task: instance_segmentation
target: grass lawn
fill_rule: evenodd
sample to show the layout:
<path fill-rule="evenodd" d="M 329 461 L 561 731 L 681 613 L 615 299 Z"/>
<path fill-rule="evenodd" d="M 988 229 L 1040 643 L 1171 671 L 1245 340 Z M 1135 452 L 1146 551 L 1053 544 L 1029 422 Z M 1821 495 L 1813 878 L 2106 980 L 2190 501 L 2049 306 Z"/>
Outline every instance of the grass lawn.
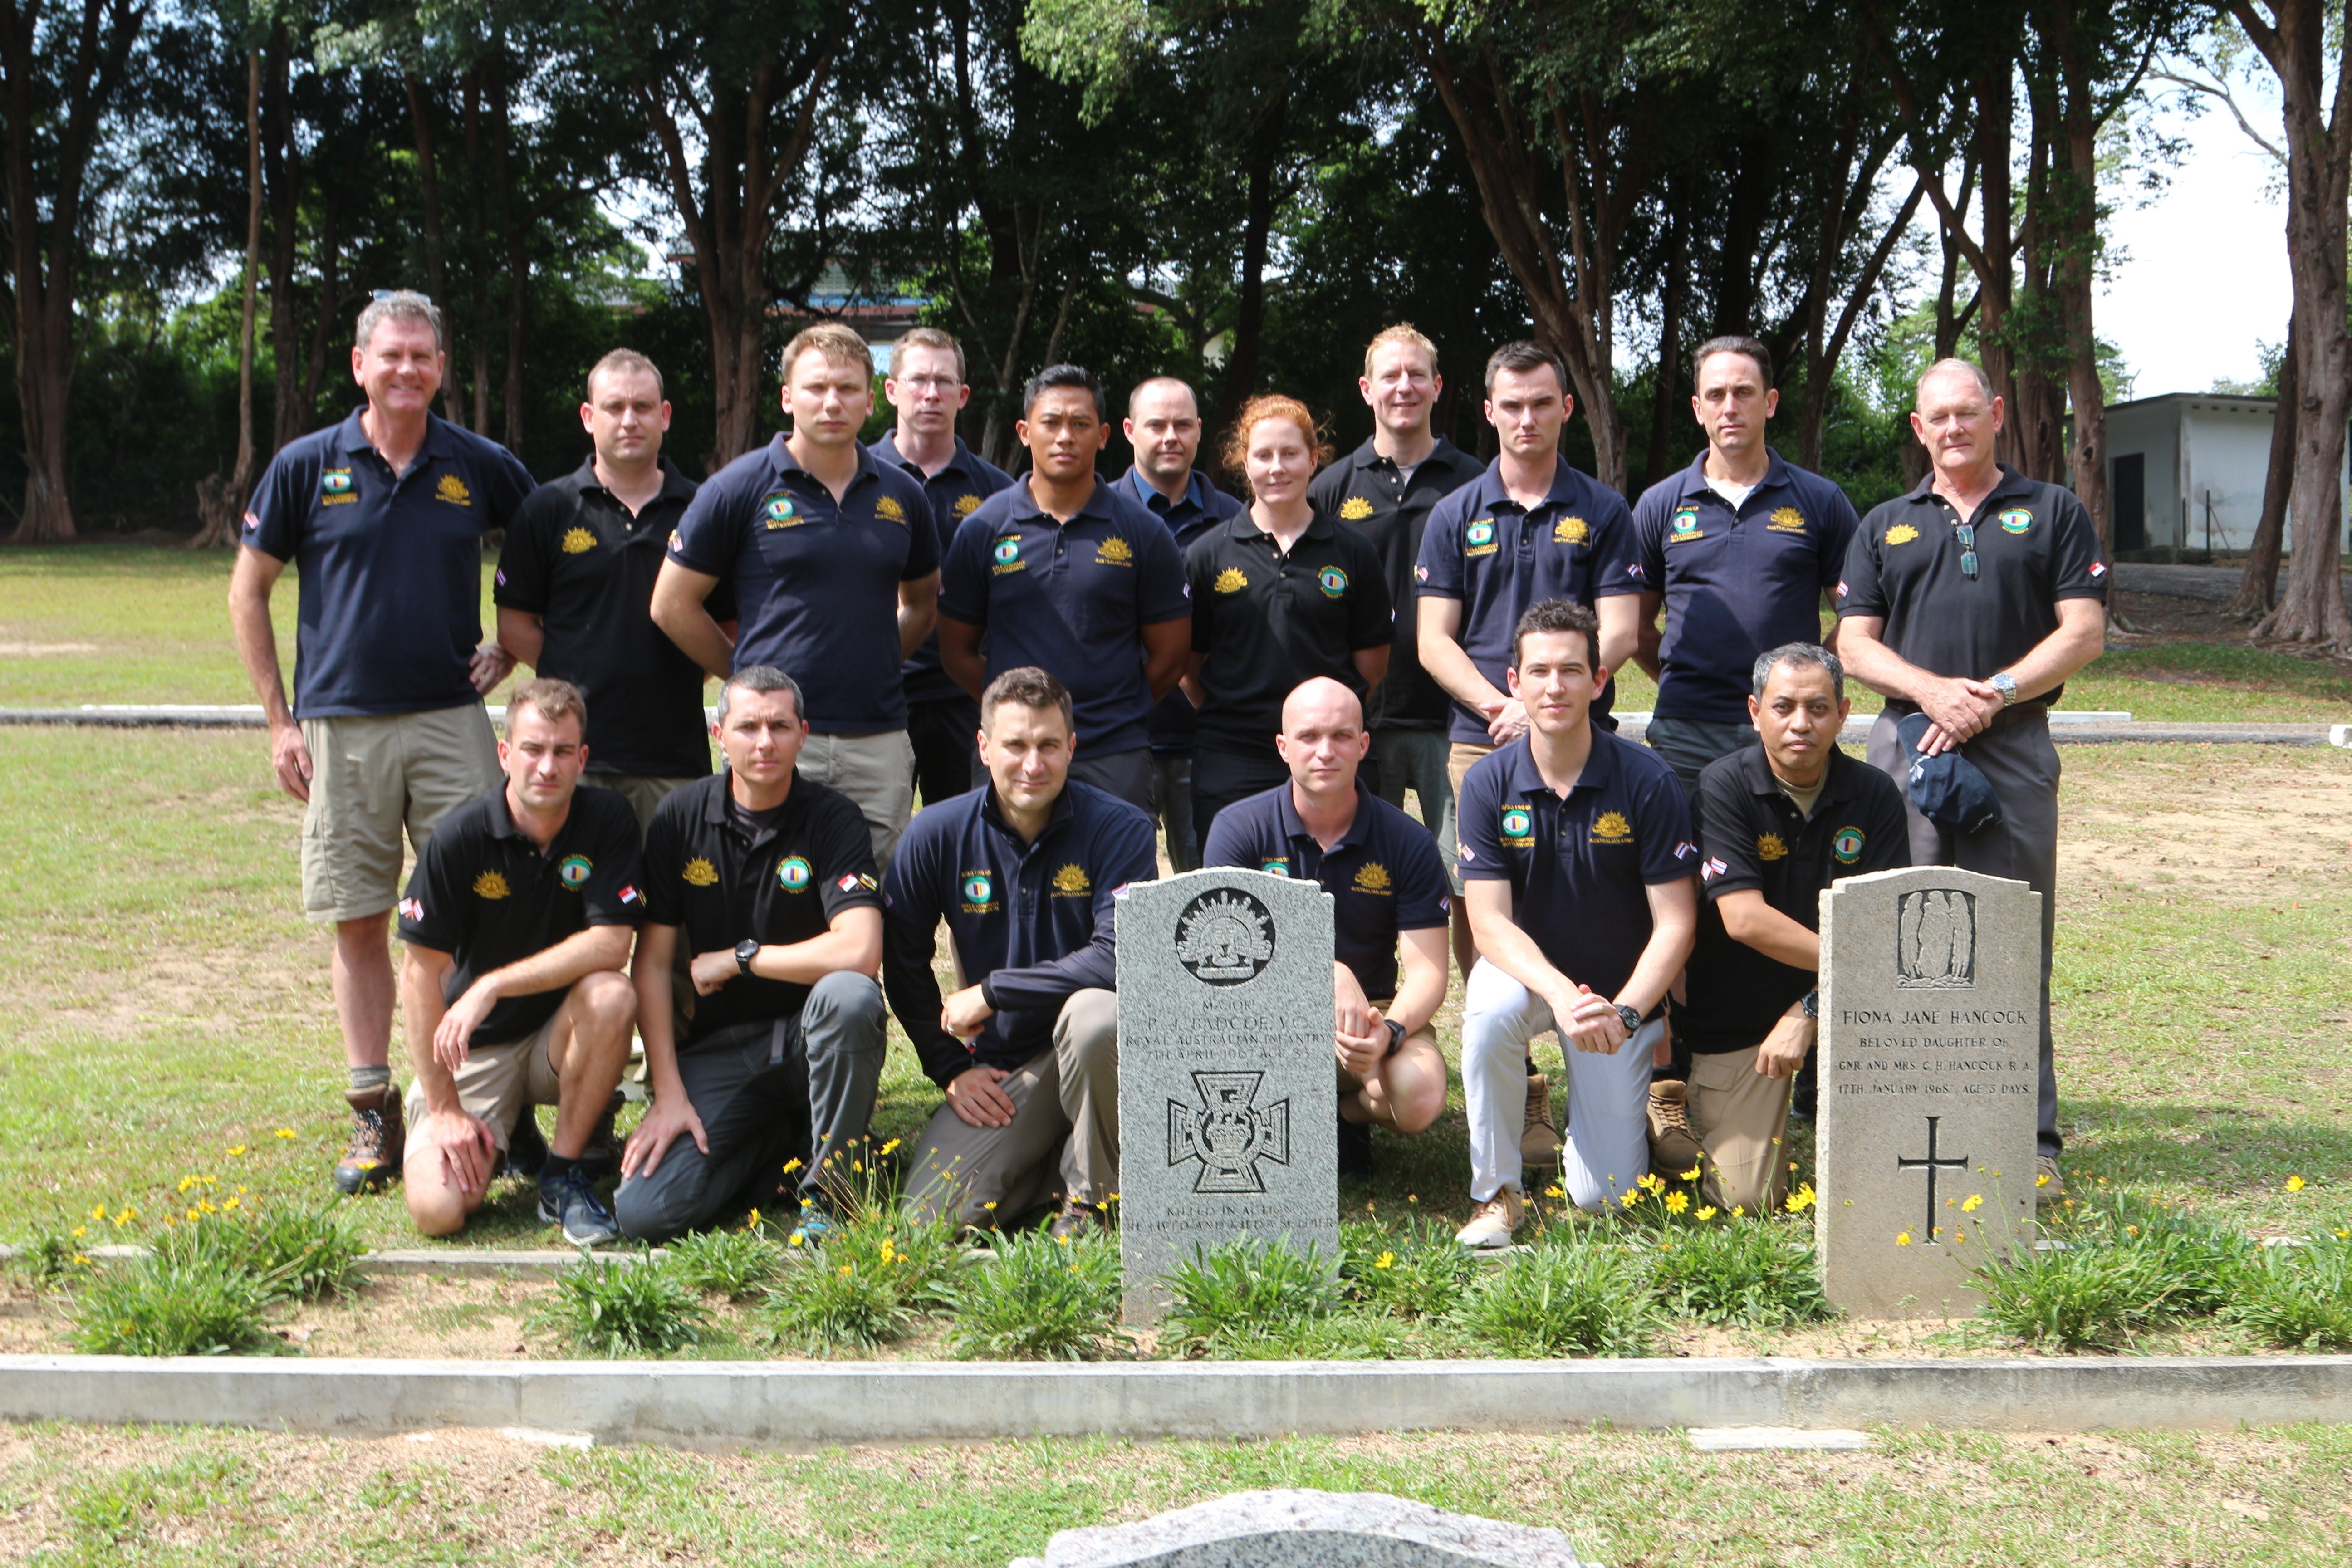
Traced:
<path fill-rule="evenodd" d="M 2352 1428 L 2312 1426 L 2258 1433 L 2106 1433 L 2086 1436 L 1885 1433 L 1873 1452 L 1700 1455 L 1672 1435 L 1402 1436 L 1236 1444 L 1036 1441 L 958 1447 L 833 1449 L 809 1456 L 710 1456 L 646 1450 L 547 1451 L 485 1432 L 354 1442 L 229 1432 L 39 1427 L 0 1430 L 0 1555 L 26 1563 L 312 1564 L 456 1562 L 546 1564 L 765 1562 L 992 1567 L 1041 1551 L 1055 1530 L 1129 1521 L 1235 1490 L 1288 1487 L 1384 1491 L 1452 1510 L 1565 1530 L 1585 1555 L 1618 1568 L 1756 1568 L 1790 1563 L 1880 1568 L 2143 1568 L 2155 1564 L 2335 1568 L 2351 1523 Z"/>

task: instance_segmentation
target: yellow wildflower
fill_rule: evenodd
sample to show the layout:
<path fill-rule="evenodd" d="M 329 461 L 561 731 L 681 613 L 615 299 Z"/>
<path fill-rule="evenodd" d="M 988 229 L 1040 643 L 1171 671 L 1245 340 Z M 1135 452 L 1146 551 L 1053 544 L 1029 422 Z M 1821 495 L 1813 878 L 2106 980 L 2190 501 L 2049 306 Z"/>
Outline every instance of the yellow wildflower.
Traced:
<path fill-rule="evenodd" d="M 1667 1194 L 1664 1199 L 1664 1205 L 1669 1213 L 1678 1215 L 1684 1212 L 1689 1205 L 1688 1195 L 1679 1190 Z"/>
<path fill-rule="evenodd" d="M 228 1146 L 226 1152 L 227 1156 L 232 1158 L 242 1157 L 247 1151 L 247 1145 L 240 1143 Z"/>
<path fill-rule="evenodd" d="M 275 1130 L 273 1136 L 282 1140 L 292 1140 L 298 1135 L 291 1127 L 281 1127 Z"/>
<path fill-rule="evenodd" d="M 1716 1207 L 1709 1205 L 1699 1208 L 1696 1212 L 1696 1217 L 1702 1222 L 1712 1220 L 1717 1215 L 1718 1211 Z"/>
<path fill-rule="evenodd" d="M 803 1166 L 803 1161 L 796 1157 L 783 1163 L 781 1173 L 788 1174 Z"/>
<path fill-rule="evenodd" d="M 1620 1201 L 1622 1207 L 1631 1208 L 1639 1199 L 1640 1194 L 1636 1191 L 1629 1191 L 1622 1195 Z"/>
<path fill-rule="evenodd" d="M 1694 1182 L 1700 1178 L 1702 1172 L 1702 1166 L 1695 1164 L 1690 1170 L 1681 1173 L 1677 1179 L 1685 1182 Z"/>
<path fill-rule="evenodd" d="M 1788 1213 L 1801 1213 L 1813 1206 L 1817 1200 L 1817 1195 L 1811 1183 L 1802 1184 L 1785 1200 L 1784 1207 Z"/>
<path fill-rule="evenodd" d="M 2045 1187 L 2050 1184 L 2050 1176 L 2045 1173 L 2037 1175 L 2035 1184 L 2037 1188 Z"/>
<path fill-rule="evenodd" d="M 788 1247 L 798 1247 L 803 1245 L 803 1234 L 796 1229 L 788 1237 Z"/>
<path fill-rule="evenodd" d="M 839 1275 L 845 1278 L 854 1274 L 854 1263 L 845 1263 L 839 1267 L 837 1271 Z"/>
<path fill-rule="evenodd" d="M 2298 1174 L 2291 1174 L 2284 1184 L 2286 1192 L 2293 1193 L 2301 1191 L 2305 1184 L 2305 1180 Z"/>
<path fill-rule="evenodd" d="M 1375 1268 L 1383 1269 L 1392 1268 L 1395 1260 L 1393 1251 L 1384 1251 L 1374 1260 Z"/>
<path fill-rule="evenodd" d="M 1744 1205 L 1734 1205 L 1731 1214 L 1733 1218 L 1744 1217 Z"/>
<path fill-rule="evenodd" d="M 998 1206 L 997 1201 L 991 1200 L 983 1204 L 983 1208 L 987 1210 L 992 1210 Z"/>
<path fill-rule="evenodd" d="M 759 1209 L 755 1206 L 749 1210 L 744 1228 L 748 1230 L 757 1228 L 761 1222 L 761 1214 Z"/>
<path fill-rule="evenodd" d="M 1982 1205 L 1983 1200 L 1981 1194 L 1970 1194 L 1960 1205 L 1962 1213 L 1972 1213 Z"/>
<path fill-rule="evenodd" d="M 886 1142 L 878 1152 L 883 1155 L 887 1155 L 896 1151 L 900 1145 L 901 1140 L 894 1138 Z"/>
<path fill-rule="evenodd" d="M 1912 1238 L 1911 1234 L 1906 1230 L 1899 1232 L 1895 1239 L 1895 1244 L 1899 1246 L 1911 1246 Z"/>

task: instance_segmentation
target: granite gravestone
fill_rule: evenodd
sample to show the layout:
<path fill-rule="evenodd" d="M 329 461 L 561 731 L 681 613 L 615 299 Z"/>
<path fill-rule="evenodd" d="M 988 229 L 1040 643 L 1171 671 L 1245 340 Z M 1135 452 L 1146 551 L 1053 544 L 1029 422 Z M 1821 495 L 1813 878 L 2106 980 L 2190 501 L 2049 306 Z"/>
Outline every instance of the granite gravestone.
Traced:
<path fill-rule="evenodd" d="M 2040 999 L 2040 895 L 2022 883 L 1941 866 L 1847 878 L 1822 894 L 1817 1238 L 1825 1293 L 1835 1305 L 1857 1318 L 1962 1316 L 1975 1311 L 1981 1299 L 1968 1279 L 1987 1259 L 2029 1243 L 2034 1211 Z"/>
<path fill-rule="evenodd" d="M 1017 1559 L 1011 1568 L 1596 1568 L 1562 1531 L 1457 1514 L 1384 1494 L 1285 1489 L 1239 1493 L 1126 1525 L 1074 1529 L 1053 1535 L 1043 1558 Z"/>
<path fill-rule="evenodd" d="M 1119 1000 L 1120 1235 L 1129 1321 L 1157 1319 L 1169 1300 L 1160 1276 L 1202 1250 L 1248 1236 L 1338 1258 L 1332 899 L 1314 883 L 1246 869 L 1213 868 L 1129 886 L 1118 895 L 1117 984 Z"/>

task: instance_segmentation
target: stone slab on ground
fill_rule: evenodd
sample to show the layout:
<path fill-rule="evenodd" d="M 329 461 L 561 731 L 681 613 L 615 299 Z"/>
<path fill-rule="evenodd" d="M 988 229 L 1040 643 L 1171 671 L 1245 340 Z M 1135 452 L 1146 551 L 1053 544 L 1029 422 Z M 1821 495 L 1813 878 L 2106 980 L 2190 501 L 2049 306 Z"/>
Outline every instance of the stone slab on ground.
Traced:
<path fill-rule="evenodd" d="M 1169 1302 L 1160 1277 L 1195 1254 L 1243 1237 L 1316 1250 L 1335 1268 L 1339 1255 L 1337 1203 L 1337 1095 L 1333 1047 L 1333 900 L 1316 884 L 1254 870 L 1222 867 L 1129 886 L 1118 895 L 1117 986 L 1119 996 L 1120 1241 L 1129 1321 L 1155 1321 Z"/>
<path fill-rule="evenodd" d="M 1793 1451 L 1861 1451 L 1871 1447 L 1870 1435 L 1860 1430 L 1832 1428 L 1814 1430 L 1783 1427 L 1690 1428 L 1685 1436 L 1693 1450 L 1703 1452 Z"/>
<path fill-rule="evenodd" d="M 470 1362 L 280 1357 L 150 1358 L 45 1354 L 0 1356 L 0 1421 L 236 1426 L 321 1435 L 385 1436 L 415 1431 L 517 1427 L 687 1448 L 813 1450 L 830 1445 L 1061 1437 L 1235 1438 L 1409 1431 L 1554 1432 L 1600 1426 L 1649 1430 L 1745 1426 L 2080 1431 L 2107 1428 L 2229 1429 L 2303 1422 L 2352 1423 L 2352 1356 L 2042 1357 L 2004 1360 L 1665 1358 L 1561 1362 L 1158 1363 L 1066 1365 L 918 1363 Z"/>
<path fill-rule="evenodd" d="M 1052 1535 L 1043 1558 L 1016 1559 L 1012 1568 L 1601 1568 L 1580 1555 L 1570 1537 L 1561 1531 L 1454 1513 L 1383 1493 L 1281 1489 L 1236 1493 L 1129 1524 L 1073 1529 Z"/>
<path fill-rule="evenodd" d="M 2039 1072 L 2041 897 L 2025 884 L 1948 867 L 1918 867 L 1845 879 L 1822 896 L 1822 1013 L 1817 1234 L 1824 1292 L 1838 1308 L 1858 1318 L 1969 1316 L 1982 1300 L 1968 1280 L 1975 1268 L 2025 1241 L 2035 1212 L 2035 1131 Z"/>

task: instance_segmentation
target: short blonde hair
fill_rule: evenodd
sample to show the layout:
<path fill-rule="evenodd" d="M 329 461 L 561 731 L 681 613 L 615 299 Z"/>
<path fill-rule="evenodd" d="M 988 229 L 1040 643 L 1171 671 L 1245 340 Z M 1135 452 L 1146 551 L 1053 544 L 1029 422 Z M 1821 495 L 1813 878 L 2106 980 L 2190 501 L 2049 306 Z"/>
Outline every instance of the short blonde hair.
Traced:
<path fill-rule="evenodd" d="M 594 382 L 600 375 L 621 374 L 648 374 L 656 383 L 656 397 L 664 395 L 664 382 L 660 372 L 649 357 L 635 350 L 620 348 L 609 352 L 600 358 L 591 369 L 586 379 L 586 391 L 590 401 L 593 398 L 593 389 Z"/>
<path fill-rule="evenodd" d="M 518 684 L 509 694 L 507 709 L 508 731 L 510 739 L 515 721 L 526 707 L 536 711 L 551 724 L 559 724 L 568 720 L 576 720 L 584 736 L 586 722 L 586 706 L 583 694 L 574 685 L 560 679 L 541 677 Z"/>
<path fill-rule="evenodd" d="M 1438 360 L 1436 345 L 1432 340 L 1409 322 L 1399 322 L 1381 331 L 1367 344 L 1364 356 L 1363 377 L 1368 380 L 1372 376 L 1374 356 L 1382 346 L 1392 343 L 1407 344 L 1419 349 L 1426 358 L 1432 375 L 1436 373 Z"/>
<path fill-rule="evenodd" d="M 919 326 L 908 331 L 894 346 L 894 367 L 896 363 L 896 353 L 911 348 L 925 348 L 951 354 L 955 363 L 957 378 L 960 383 L 966 379 L 966 364 L 964 353 L 959 342 L 953 336 L 940 329 Z"/>
<path fill-rule="evenodd" d="M 868 382 L 875 372 L 870 348 L 855 330 L 836 322 L 821 322 L 803 329 L 786 343 L 781 361 L 781 371 L 787 383 L 799 358 L 810 351 L 819 353 L 828 364 L 862 366 Z"/>

